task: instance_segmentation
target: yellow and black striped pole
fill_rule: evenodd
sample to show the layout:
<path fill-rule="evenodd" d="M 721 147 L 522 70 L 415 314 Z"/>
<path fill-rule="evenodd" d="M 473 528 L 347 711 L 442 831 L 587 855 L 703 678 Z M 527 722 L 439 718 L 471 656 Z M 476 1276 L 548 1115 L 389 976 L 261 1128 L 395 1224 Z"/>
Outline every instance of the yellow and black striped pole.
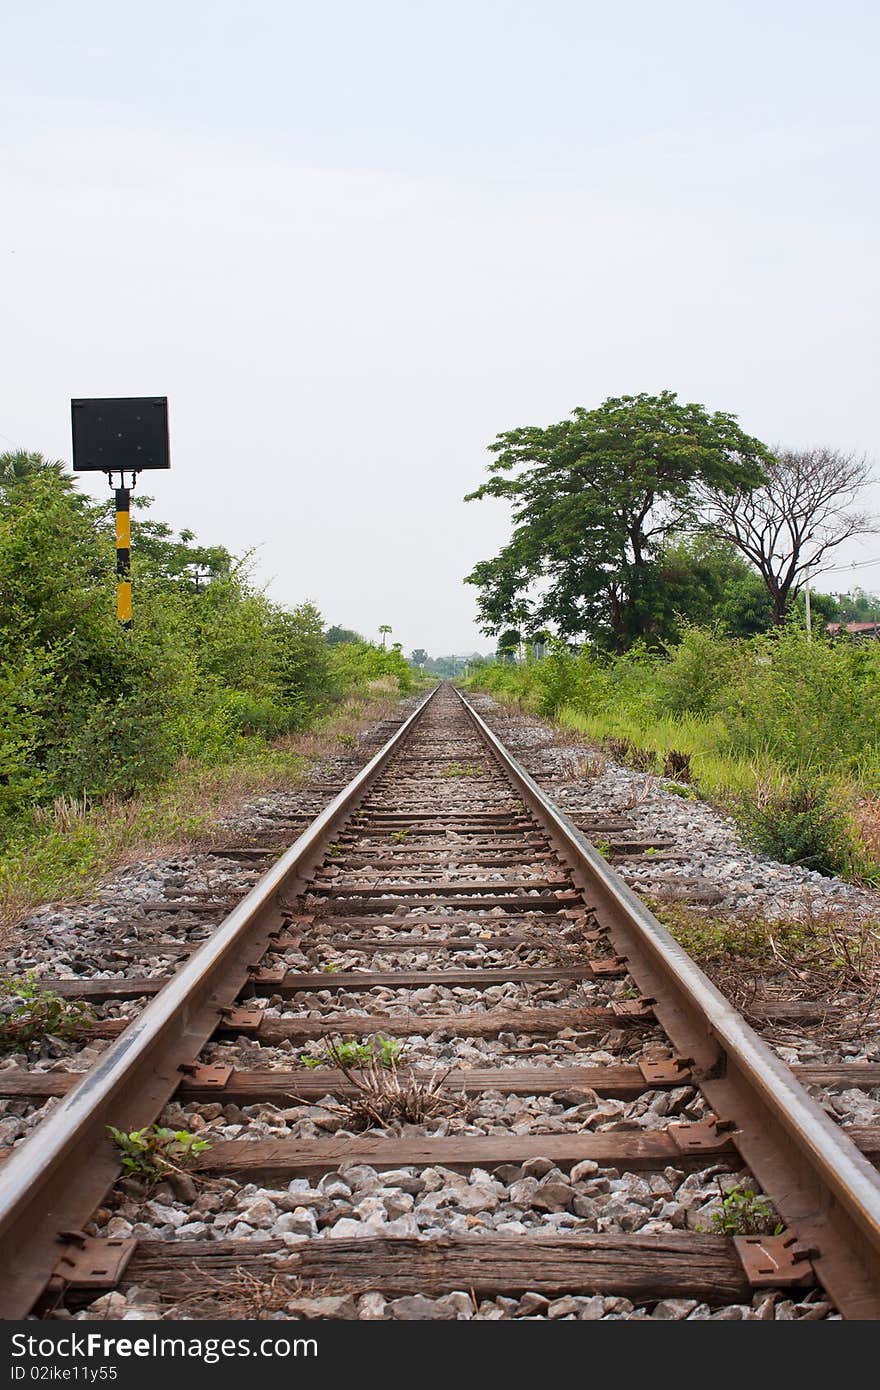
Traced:
<path fill-rule="evenodd" d="M 130 489 L 123 486 L 115 489 L 117 604 L 117 619 L 124 628 L 128 629 L 132 627 L 131 543 L 130 514 Z"/>

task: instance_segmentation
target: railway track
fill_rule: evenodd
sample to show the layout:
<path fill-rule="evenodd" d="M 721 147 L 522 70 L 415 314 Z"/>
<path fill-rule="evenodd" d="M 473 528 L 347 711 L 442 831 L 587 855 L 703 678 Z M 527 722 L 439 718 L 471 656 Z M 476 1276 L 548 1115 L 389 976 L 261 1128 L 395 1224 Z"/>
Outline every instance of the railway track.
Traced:
<path fill-rule="evenodd" d="M 6 1319 L 78 1307 L 113 1288 L 148 1287 L 159 1299 L 209 1295 L 241 1270 L 250 1278 L 411 1301 L 408 1316 L 419 1316 L 419 1299 L 505 1300 L 521 1316 L 562 1300 L 577 1314 L 598 1294 L 640 1307 L 744 1304 L 762 1292 L 832 1304 L 844 1317 L 880 1317 L 880 1129 L 840 1130 L 808 1095 L 807 1085 L 854 1084 L 858 1066 L 788 1068 L 757 1037 L 569 820 L 551 803 L 456 690 L 441 685 L 193 950 L 170 951 L 170 978 L 55 980 L 58 992 L 91 1001 L 138 1001 L 136 1017 L 105 1020 L 99 1031 L 110 1044 L 87 1073 L 0 1071 L 0 1096 L 60 1102 L 0 1168 L 1 1314 Z M 211 1143 L 158 1204 L 134 1181 L 115 1186 L 119 1158 L 105 1127 L 131 1130 L 149 1124 L 163 1112 Z M 685 1188 L 702 1199 L 710 1181 L 729 1191 L 753 1174 L 785 1224 L 781 1235 L 728 1237 L 681 1222 Z M 403 1050 L 387 1075 L 435 1106 L 421 1121 L 390 1116 L 362 1130 L 365 1075 L 338 1043 L 378 1039 Z M 224 851 L 232 862 L 257 863 L 271 848 L 232 844 Z M 138 1212 L 152 1201 L 152 1220 L 175 1239 L 145 1238 Z"/>

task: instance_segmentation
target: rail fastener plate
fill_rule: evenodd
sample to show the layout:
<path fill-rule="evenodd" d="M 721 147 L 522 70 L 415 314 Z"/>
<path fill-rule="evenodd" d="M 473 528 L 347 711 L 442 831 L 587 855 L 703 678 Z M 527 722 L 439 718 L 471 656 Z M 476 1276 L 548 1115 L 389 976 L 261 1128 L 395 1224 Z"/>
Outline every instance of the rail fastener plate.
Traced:
<path fill-rule="evenodd" d="M 224 1029 L 233 1029 L 245 1032 L 250 1031 L 255 1031 L 259 1028 L 263 1018 L 262 1010 L 236 1007 L 222 1010 L 222 1025 Z"/>
<path fill-rule="evenodd" d="M 589 958 L 589 969 L 594 976 L 609 977 L 621 976 L 626 973 L 626 956 L 615 955 L 607 958 Z"/>
<path fill-rule="evenodd" d="M 722 1150 L 731 1142 L 734 1126 L 731 1122 L 712 1118 L 690 1123 L 678 1123 L 670 1124 L 667 1130 L 680 1152 L 685 1153 L 704 1152 L 709 1153 Z"/>
<path fill-rule="evenodd" d="M 277 967 L 255 968 L 250 978 L 250 984 L 257 986 L 281 985 L 288 971 L 286 967 L 282 965 Z"/>
<path fill-rule="evenodd" d="M 638 1067 L 643 1077 L 647 1083 L 659 1084 L 690 1084 L 693 1078 L 691 1072 L 692 1058 L 673 1056 L 654 1061 L 642 1060 L 638 1061 Z"/>
<path fill-rule="evenodd" d="M 233 1067 L 222 1065 L 184 1064 L 179 1069 L 184 1075 L 188 1083 L 202 1088 L 222 1090 L 227 1084 L 233 1073 Z"/>
<path fill-rule="evenodd" d="M 642 998 L 633 1000 L 612 1001 L 609 1009 L 616 1017 L 648 1020 L 654 1018 L 653 1006 L 656 1001 L 652 998 Z"/>
<path fill-rule="evenodd" d="M 793 1231 L 785 1231 L 776 1235 L 760 1235 L 734 1236 L 733 1242 L 750 1284 L 755 1288 L 797 1287 L 816 1283 L 816 1278 L 811 1261 L 816 1251 L 802 1245 Z"/>
<path fill-rule="evenodd" d="M 64 1249 L 53 1272 L 53 1280 L 60 1280 L 67 1287 L 90 1289 L 109 1289 L 116 1286 L 138 1243 L 135 1237 L 93 1237 L 81 1232 L 65 1232 L 62 1236 Z"/>

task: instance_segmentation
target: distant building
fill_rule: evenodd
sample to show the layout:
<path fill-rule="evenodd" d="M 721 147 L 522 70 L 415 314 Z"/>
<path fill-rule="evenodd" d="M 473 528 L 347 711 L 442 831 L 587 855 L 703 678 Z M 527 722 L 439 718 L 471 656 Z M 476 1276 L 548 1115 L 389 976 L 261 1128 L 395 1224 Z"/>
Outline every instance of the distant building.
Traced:
<path fill-rule="evenodd" d="M 826 624 L 826 632 L 831 635 L 837 635 L 844 632 L 855 638 L 861 638 L 880 639 L 880 621 L 866 621 L 864 622 L 850 622 L 846 623 L 834 622 Z"/>

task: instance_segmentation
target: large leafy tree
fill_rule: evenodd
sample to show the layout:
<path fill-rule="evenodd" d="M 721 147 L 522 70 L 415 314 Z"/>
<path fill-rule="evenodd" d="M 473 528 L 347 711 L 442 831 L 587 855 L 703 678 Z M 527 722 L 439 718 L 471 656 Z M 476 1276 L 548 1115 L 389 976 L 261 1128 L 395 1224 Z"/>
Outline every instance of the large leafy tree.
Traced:
<path fill-rule="evenodd" d="M 761 442 L 743 433 L 732 414 L 708 411 L 700 404 L 679 402 L 674 392 L 610 398 L 595 410 L 575 409 L 569 418 L 544 428 L 531 426 L 501 433 L 489 448 L 495 457 L 488 467 L 491 477 L 465 500 L 494 497 L 512 501 L 514 529 L 510 541 L 493 559 L 480 562 L 466 579 L 480 590 L 479 606 L 484 632 L 493 633 L 510 624 L 530 633 L 551 623 L 562 637 L 585 637 L 621 649 L 637 638 L 655 642 L 660 637 L 655 616 L 659 576 L 657 558 L 673 533 L 685 531 L 696 519 L 699 484 L 725 495 L 760 484 L 768 454 Z"/>

